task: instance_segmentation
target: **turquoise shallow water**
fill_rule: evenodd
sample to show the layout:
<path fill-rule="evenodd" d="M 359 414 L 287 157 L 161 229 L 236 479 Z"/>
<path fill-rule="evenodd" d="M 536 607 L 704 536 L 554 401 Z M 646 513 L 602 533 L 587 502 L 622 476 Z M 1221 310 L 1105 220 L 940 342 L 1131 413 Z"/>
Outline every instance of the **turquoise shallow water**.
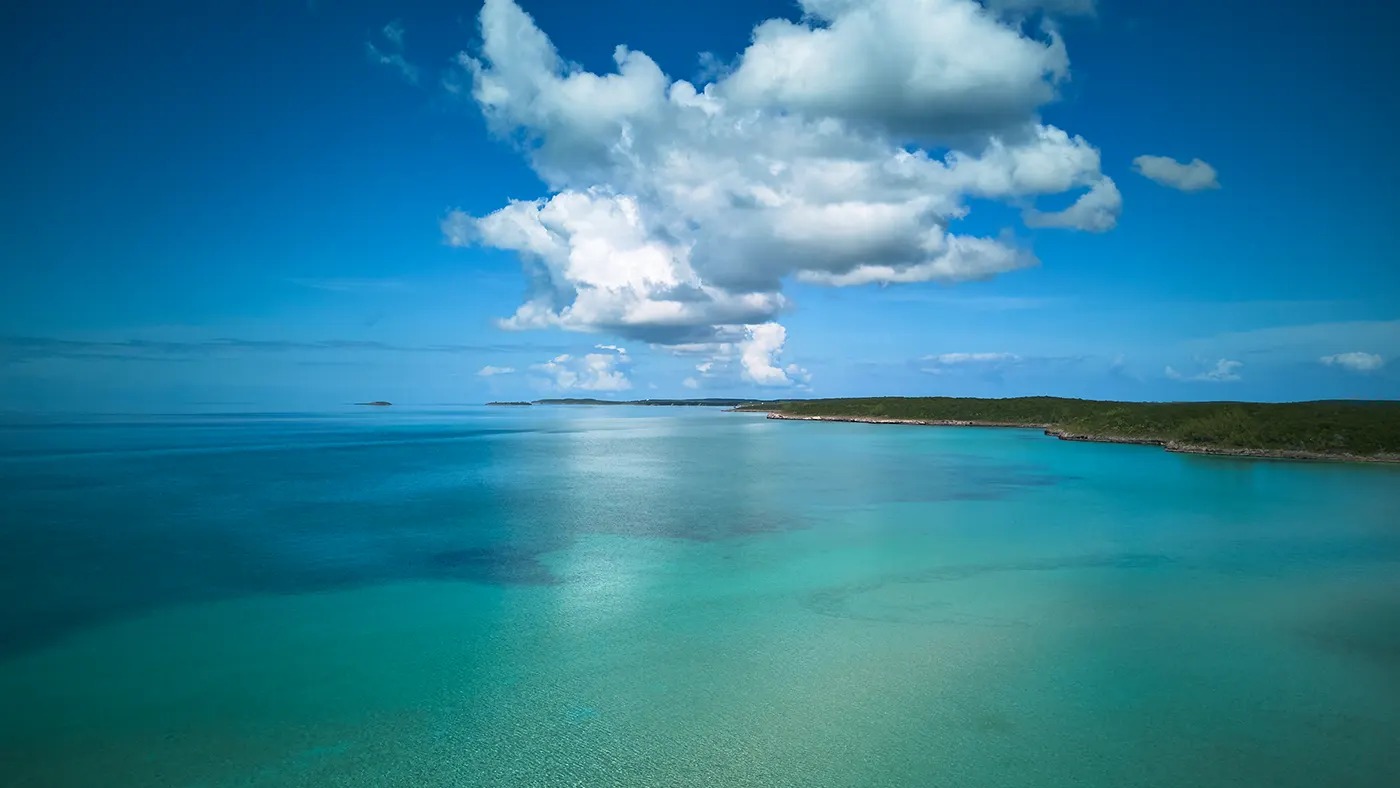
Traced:
<path fill-rule="evenodd" d="M 1193 458 L 1147 448 L 1058 442 L 1030 431 L 771 422 L 757 416 L 688 409 L 542 408 L 371 410 L 324 414 L 122 417 L 0 426 L 0 765 L 6 786 L 1400 786 L 1400 468 Z"/>

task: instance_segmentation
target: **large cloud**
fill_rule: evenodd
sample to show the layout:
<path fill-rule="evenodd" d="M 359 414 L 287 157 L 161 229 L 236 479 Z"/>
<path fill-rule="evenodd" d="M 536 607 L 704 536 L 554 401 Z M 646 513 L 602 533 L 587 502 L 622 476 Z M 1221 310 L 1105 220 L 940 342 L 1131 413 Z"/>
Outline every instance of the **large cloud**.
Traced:
<path fill-rule="evenodd" d="M 479 52 L 460 56 L 476 101 L 496 132 L 517 142 L 550 190 L 548 198 L 514 202 L 483 218 L 453 211 L 443 222 L 444 237 L 455 246 L 476 243 L 519 252 L 531 280 L 531 295 L 503 327 L 603 331 L 656 343 L 750 343 L 749 379 L 761 383 L 798 375 L 760 359 L 759 346 L 779 352 L 786 333 L 774 322 L 789 305 L 780 288 L 789 277 L 832 286 L 983 279 L 1036 263 L 1033 254 L 997 238 L 957 233 L 951 226 L 968 213 L 968 197 L 1003 200 L 1025 208 L 1039 195 L 1084 191 L 1075 206 L 1055 214 L 1026 213 L 1031 225 L 1101 231 L 1113 227 L 1122 205 L 1116 187 L 1100 170 L 1099 152 L 1083 139 L 1037 121 L 1036 108 L 1052 99 L 1069 70 L 1063 42 L 1051 31 L 1031 31 L 972 0 L 803 0 L 806 22 L 768 21 L 754 29 L 753 43 L 710 85 L 671 80 L 643 53 L 617 47 L 615 74 L 591 74 L 565 61 L 514 0 L 486 0 L 479 19 L 483 42 Z"/>

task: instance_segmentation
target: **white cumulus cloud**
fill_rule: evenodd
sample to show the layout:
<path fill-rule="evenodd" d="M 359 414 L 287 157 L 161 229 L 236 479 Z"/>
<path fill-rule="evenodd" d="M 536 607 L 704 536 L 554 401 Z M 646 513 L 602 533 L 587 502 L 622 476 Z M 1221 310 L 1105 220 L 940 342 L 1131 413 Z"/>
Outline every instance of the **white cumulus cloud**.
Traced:
<path fill-rule="evenodd" d="M 445 240 L 452 245 L 478 244 L 517 252 L 533 288 L 523 304 L 499 324 L 508 329 L 556 328 L 607 333 L 667 346 L 734 344 L 747 379 L 770 386 L 800 381 L 806 373 L 763 360 L 773 338 L 786 339 L 778 319 L 790 306 L 781 285 L 791 278 L 832 286 L 983 279 L 1035 264 L 1034 256 L 1003 240 L 956 232 L 971 197 L 1031 205 L 1038 195 L 1082 193 L 1074 207 L 1056 214 L 1027 213 L 1031 224 L 1102 231 L 1112 227 L 1122 206 L 1116 187 L 1100 170 L 1100 153 L 1084 139 L 1038 121 L 1037 108 L 1053 100 L 1069 69 L 1064 44 L 1052 28 L 1030 29 L 972 0 L 801 0 L 805 21 L 770 20 L 754 29 L 750 46 L 705 86 L 668 78 L 646 54 L 617 46 L 614 73 L 594 74 L 568 62 L 514 0 L 486 0 L 480 14 L 481 48 L 459 56 L 463 84 L 497 133 L 516 142 L 549 190 L 545 198 L 513 201 L 485 217 L 453 211 L 441 222 Z M 1064 0 L 1046 6 L 1084 6 Z"/>
<path fill-rule="evenodd" d="M 1143 155 L 1133 160 L 1134 169 L 1140 174 L 1162 185 L 1188 192 L 1220 188 L 1216 170 L 1210 165 L 1198 158 L 1185 165 L 1169 157 Z"/>
<path fill-rule="evenodd" d="M 1329 366 L 1337 366 L 1355 372 L 1370 372 L 1381 368 L 1385 363 L 1384 358 L 1377 354 L 1362 352 L 1349 352 L 1321 357 L 1318 361 Z"/>
<path fill-rule="evenodd" d="M 500 367 L 487 365 L 476 373 L 478 376 L 487 377 L 510 374 L 516 371 L 513 367 Z"/>
<path fill-rule="evenodd" d="M 608 392 L 623 391 L 631 388 L 632 384 L 624 369 L 630 364 L 630 359 L 622 349 L 600 346 L 596 349 L 608 351 L 577 356 L 562 354 L 545 363 L 532 365 L 531 370 L 543 377 L 549 385 L 560 391 L 577 390 Z"/>
<path fill-rule="evenodd" d="M 745 326 L 745 338 L 738 343 L 739 359 L 744 379 L 761 386 L 789 386 L 808 383 L 810 377 L 806 370 L 793 363 L 783 367 L 779 359 L 786 341 L 786 330 L 782 325 L 775 323 Z"/>
<path fill-rule="evenodd" d="M 762 386 L 776 387 L 803 386 L 810 382 L 811 374 L 796 363 L 783 364 L 780 360 L 786 344 L 786 328 L 780 324 L 770 322 L 724 329 L 722 341 L 673 345 L 665 348 L 674 354 L 682 356 L 703 356 L 704 360 L 694 365 L 694 373 L 681 382 L 688 388 L 701 388 L 713 382 L 732 384 L 740 380 Z"/>
<path fill-rule="evenodd" d="M 879 128 L 946 138 L 1020 126 L 1037 108 L 1055 98 L 1055 85 L 1068 76 L 1069 60 L 1061 38 L 1051 29 L 1042 37 L 1029 37 L 970 0 L 798 0 L 806 14 L 826 23 L 819 27 L 774 18 L 759 25 L 734 71 L 718 86 L 718 93 L 740 107 L 770 109 L 870 123 Z"/>
<path fill-rule="evenodd" d="M 1219 359 L 1214 366 L 1196 374 L 1184 374 L 1169 366 L 1165 368 L 1165 375 L 1169 378 L 1175 380 L 1199 382 L 1233 382 L 1241 379 L 1238 370 L 1243 366 L 1242 362 L 1224 359 Z"/>

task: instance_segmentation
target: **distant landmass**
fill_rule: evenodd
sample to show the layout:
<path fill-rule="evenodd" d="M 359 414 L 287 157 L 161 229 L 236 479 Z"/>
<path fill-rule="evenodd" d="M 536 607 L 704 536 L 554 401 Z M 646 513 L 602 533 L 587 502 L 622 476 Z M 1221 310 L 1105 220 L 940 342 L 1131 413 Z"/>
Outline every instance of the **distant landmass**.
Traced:
<path fill-rule="evenodd" d="M 371 401 L 369 402 L 363 402 L 355 403 L 356 405 L 371 406 L 382 407 L 389 406 L 393 403 L 386 401 Z"/>
<path fill-rule="evenodd" d="M 1156 445 L 1175 452 L 1298 459 L 1400 462 L 1400 401 L 1323 401 L 1286 403 L 1209 402 L 1205 403 L 1139 403 L 1036 397 L 993 399 L 931 397 L 923 398 L 883 398 L 796 400 L 773 403 L 742 403 L 735 410 L 768 413 L 769 418 L 780 419 L 944 426 L 1033 427 L 1059 439 Z"/>
<path fill-rule="evenodd" d="M 721 398 L 671 399 L 621 400 L 610 400 L 591 398 L 556 398 L 536 400 L 532 402 L 488 402 L 487 405 L 607 405 L 653 406 L 682 407 L 688 406 L 735 407 L 742 405 L 761 404 L 768 401 L 749 399 Z"/>

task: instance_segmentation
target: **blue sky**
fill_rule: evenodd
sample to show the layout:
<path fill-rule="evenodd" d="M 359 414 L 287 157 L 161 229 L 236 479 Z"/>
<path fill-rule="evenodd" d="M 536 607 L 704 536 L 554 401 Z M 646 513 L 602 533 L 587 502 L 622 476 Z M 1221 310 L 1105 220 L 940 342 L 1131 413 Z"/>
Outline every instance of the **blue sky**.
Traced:
<path fill-rule="evenodd" d="M 432 404 L 546 396 L 1056 395 L 1132 399 L 1400 398 L 1400 234 L 1394 221 L 1400 161 L 1387 155 L 1397 114 L 1391 83 L 1400 66 L 1385 23 L 1358 0 L 1326 4 L 1104 0 L 836 0 L 655 4 L 633 0 L 418 3 L 201 1 L 113 5 L 38 3 L 20 12 L 5 71 L 3 285 L 0 289 L 0 408 L 110 410 L 237 406 L 302 409 L 366 399 Z"/>

